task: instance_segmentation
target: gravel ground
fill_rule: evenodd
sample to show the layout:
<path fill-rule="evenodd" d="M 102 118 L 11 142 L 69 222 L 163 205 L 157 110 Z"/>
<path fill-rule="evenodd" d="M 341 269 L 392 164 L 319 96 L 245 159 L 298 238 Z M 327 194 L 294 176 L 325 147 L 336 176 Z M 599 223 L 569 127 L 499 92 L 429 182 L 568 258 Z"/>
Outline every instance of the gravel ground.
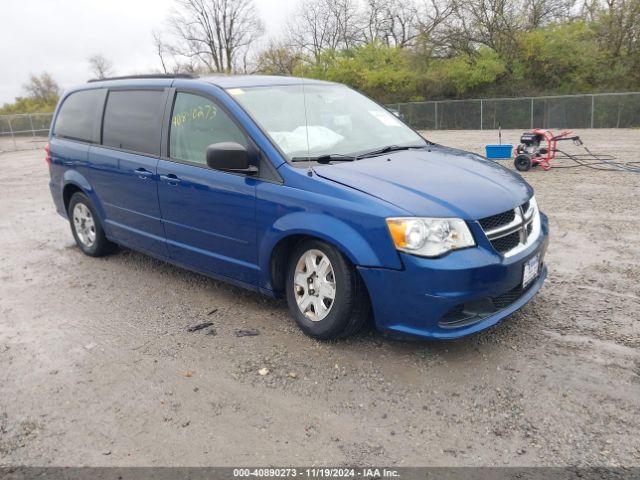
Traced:
<path fill-rule="evenodd" d="M 16 136 L 14 139 L 5 133 L 0 134 L 0 154 L 9 152 L 13 152 L 43 148 L 47 141 L 47 137 L 39 136 Z"/>
<path fill-rule="evenodd" d="M 87 258 L 75 247 L 67 224 L 55 214 L 47 186 L 48 174 L 41 150 L 0 154 L 2 198 L 0 202 L 0 465 L 187 466 L 216 465 L 468 465 L 640 465 L 640 219 L 640 175 L 574 169 L 526 172 L 525 177 L 535 188 L 541 208 L 550 216 L 552 235 L 548 256 L 549 278 L 541 293 L 522 310 L 489 331 L 454 342 L 394 341 L 370 330 L 340 343 L 319 343 L 302 335 L 289 317 L 284 303 L 220 283 L 125 249 L 104 260 Z M 592 149 L 639 161 L 640 130 L 587 130 L 579 132 Z M 477 151 L 497 138 L 496 132 L 437 132 L 426 134 L 436 142 Z M 186 327 L 208 321 L 214 326 L 190 333 Z M 236 337 L 237 329 L 258 331 L 258 336 Z M 505 131 L 503 139 L 515 142 L 521 132 Z"/>

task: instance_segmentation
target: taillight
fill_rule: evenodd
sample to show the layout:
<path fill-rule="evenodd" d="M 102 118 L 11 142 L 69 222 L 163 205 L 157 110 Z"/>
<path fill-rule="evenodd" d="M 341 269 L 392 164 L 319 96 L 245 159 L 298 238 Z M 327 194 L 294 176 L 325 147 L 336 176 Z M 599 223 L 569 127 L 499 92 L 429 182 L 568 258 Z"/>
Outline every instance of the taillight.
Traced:
<path fill-rule="evenodd" d="M 45 152 L 45 160 L 49 166 L 50 165 L 52 161 L 50 151 L 50 147 L 49 143 L 47 143 L 44 148 Z"/>

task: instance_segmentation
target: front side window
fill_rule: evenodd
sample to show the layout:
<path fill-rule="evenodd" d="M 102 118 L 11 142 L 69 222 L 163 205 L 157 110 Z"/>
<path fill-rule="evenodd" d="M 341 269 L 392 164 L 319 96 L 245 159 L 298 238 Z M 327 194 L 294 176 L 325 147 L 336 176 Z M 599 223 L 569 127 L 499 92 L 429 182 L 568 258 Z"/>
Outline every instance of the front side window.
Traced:
<path fill-rule="evenodd" d="M 256 120 L 288 158 L 329 155 L 355 155 L 390 146 L 425 146 L 425 140 L 404 124 L 393 114 L 366 97 L 342 85 L 308 84 L 243 88 L 232 88 L 227 90 Z"/>
<path fill-rule="evenodd" d="M 136 90 L 120 91 L 109 91 L 104 117 L 103 130 L 103 145 L 155 156 L 159 155 L 162 124 L 162 118 L 164 107 L 164 92 L 157 90 Z"/>
<path fill-rule="evenodd" d="M 172 114 L 170 129 L 170 142 L 169 153 L 171 158 L 198 164 L 206 164 L 206 150 L 209 145 L 221 142 L 235 142 L 247 147 L 248 143 L 246 137 L 231 119 L 226 112 L 210 100 L 202 96 L 188 93 L 177 92 Z"/>
<path fill-rule="evenodd" d="M 58 114 L 54 130 L 54 135 L 75 140 L 90 142 L 97 142 L 99 139 L 99 124 L 104 102 L 104 90 L 98 89 L 84 90 L 73 93 L 67 97 L 62 105 Z"/>

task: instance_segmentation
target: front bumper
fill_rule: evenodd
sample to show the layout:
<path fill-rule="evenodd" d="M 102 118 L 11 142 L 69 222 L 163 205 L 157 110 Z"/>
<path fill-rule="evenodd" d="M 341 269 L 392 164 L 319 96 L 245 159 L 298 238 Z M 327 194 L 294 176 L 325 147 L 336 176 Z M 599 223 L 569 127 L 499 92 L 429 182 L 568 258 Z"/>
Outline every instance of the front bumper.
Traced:
<path fill-rule="evenodd" d="M 496 324 L 525 305 L 542 288 L 547 272 L 544 257 L 548 243 L 548 218 L 541 214 L 541 233 L 537 240 L 525 250 L 509 258 L 505 258 L 492 250 L 482 246 L 453 252 L 441 258 L 431 259 L 401 254 L 404 270 L 358 267 L 370 295 L 376 325 L 378 329 L 429 338 L 450 339 L 462 337 L 480 331 Z M 445 320 L 464 305 L 482 304 L 486 300 L 504 298 L 513 292 L 518 292 L 508 304 L 500 303 L 496 311 L 487 311 L 473 319 L 445 326 Z M 524 263 L 539 252 L 541 264 L 538 277 L 522 291 L 518 290 L 522 283 Z"/>

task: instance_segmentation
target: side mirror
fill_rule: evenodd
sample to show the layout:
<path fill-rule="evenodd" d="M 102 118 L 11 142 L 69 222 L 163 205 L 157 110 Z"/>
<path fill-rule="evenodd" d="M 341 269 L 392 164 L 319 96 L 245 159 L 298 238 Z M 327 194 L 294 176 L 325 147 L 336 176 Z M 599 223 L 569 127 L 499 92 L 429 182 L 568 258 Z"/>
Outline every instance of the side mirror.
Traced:
<path fill-rule="evenodd" d="M 206 162 L 209 167 L 213 169 L 234 173 L 240 173 L 249 175 L 253 175 L 258 172 L 258 168 L 254 165 L 250 165 L 250 154 L 244 146 L 234 142 L 222 142 L 209 145 L 206 151 Z"/>

